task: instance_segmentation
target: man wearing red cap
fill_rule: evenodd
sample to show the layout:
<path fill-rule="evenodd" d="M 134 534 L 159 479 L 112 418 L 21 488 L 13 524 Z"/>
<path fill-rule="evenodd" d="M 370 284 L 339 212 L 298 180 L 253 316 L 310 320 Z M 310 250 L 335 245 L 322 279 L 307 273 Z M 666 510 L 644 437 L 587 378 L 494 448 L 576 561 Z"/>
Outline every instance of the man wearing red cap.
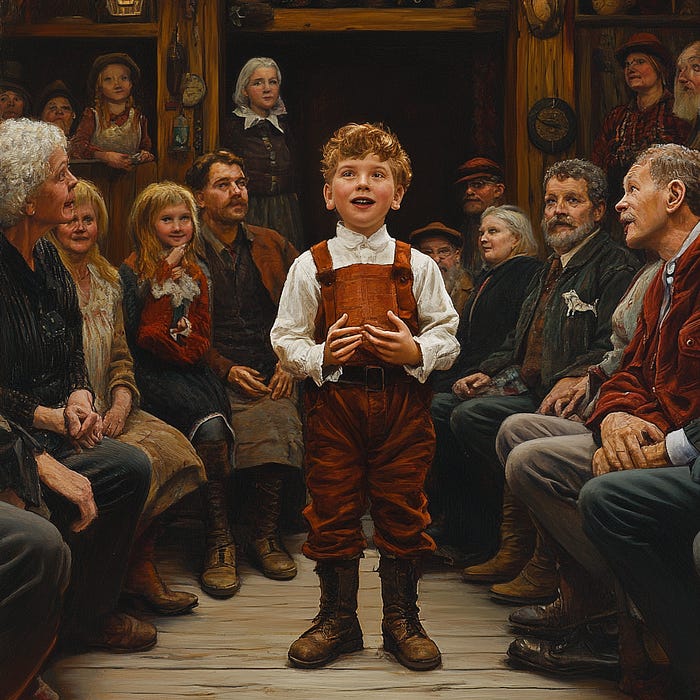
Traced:
<path fill-rule="evenodd" d="M 456 180 L 457 194 L 464 214 L 462 262 L 465 268 L 474 276 L 484 265 L 478 245 L 480 218 L 484 210 L 491 206 L 499 206 L 505 203 L 505 186 L 502 168 L 494 161 L 485 157 L 480 156 L 469 159 L 459 166 Z"/>
<path fill-rule="evenodd" d="M 423 227 L 412 231 L 409 235 L 409 241 L 411 245 L 430 257 L 438 264 L 448 293 L 457 312 L 460 316 L 474 286 L 472 276 L 463 266 L 460 259 L 463 246 L 463 236 L 461 232 L 447 226 L 441 222 L 433 222 Z"/>

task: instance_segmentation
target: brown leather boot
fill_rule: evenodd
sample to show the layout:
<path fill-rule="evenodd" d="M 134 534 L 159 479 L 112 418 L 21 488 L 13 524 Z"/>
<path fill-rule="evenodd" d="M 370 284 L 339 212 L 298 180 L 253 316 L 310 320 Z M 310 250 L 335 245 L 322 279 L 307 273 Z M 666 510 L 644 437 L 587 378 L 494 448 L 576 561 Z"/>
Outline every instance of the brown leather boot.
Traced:
<path fill-rule="evenodd" d="M 490 589 L 490 597 L 498 602 L 520 605 L 546 604 L 554 601 L 558 597 L 559 577 L 555 550 L 551 545 L 551 537 L 538 529 L 534 554 L 516 578 L 506 583 L 494 584 Z"/>
<path fill-rule="evenodd" d="M 327 664 L 342 654 L 360 650 L 364 647 L 362 633 L 356 613 L 357 609 L 357 595 L 359 583 L 359 559 L 317 562 L 316 569 L 319 578 L 321 590 L 319 612 L 312 622 L 312 626 L 293 642 L 288 652 L 288 658 L 293 665 L 302 668 L 316 668 Z"/>
<path fill-rule="evenodd" d="M 139 604 L 145 603 L 148 608 L 161 615 L 175 615 L 185 613 L 198 605 L 198 599 L 196 595 L 182 591 L 175 591 L 169 588 L 160 575 L 155 564 L 155 542 L 157 535 L 158 527 L 152 524 L 138 539 L 133 547 L 122 593 L 123 596 Z"/>
<path fill-rule="evenodd" d="M 503 500 L 503 516 L 500 528 L 500 548 L 494 557 L 482 564 L 466 567 L 462 573 L 462 578 L 465 582 L 474 583 L 498 583 L 511 581 L 525 566 L 533 553 L 535 543 L 536 531 L 527 509 L 519 500 L 514 497 L 509 488 L 505 486 Z"/>
<path fill-rule="evenodd" d="M 382 591 L 383 607 L 382 633 L 385 650 L 393 654 L 400 663 L 411 670 L 422 671 L 432 670 L 441 664 L 441 654 L 437 646 L 430 638 L 419 621 L 419 609 L 417 605 L 417 588 L 419 576 L 416 563 L 410 560 L 393 558 L 382 554 L 380 559 L 379 570 Z"/>
<path fill-rule="evenodd" d="M 252 496 L 249 500 L 246 509 L 250 526 L 250 537 L 246 551 L 250 560 L 266 577 L 276 580 L 290 580 L 298 574 L 296 564 L 282 543 L 278 529 L 281 510 L 281 495 L 283 484 L 283 479 L 278 468 L 273 465 L 267 465 L 256 470 L 251 482 Z"/>
<path fill-rule="evenodd" d="M 208 480 L 203 489 L 204 500 L 206 512 L 206 549 L 200 583 L 203 590 L 213 597 L 225 598 L 233 595 L 241 588 L 237 570 L 235 545 L 228 519 L 225 481 L 230 470 L 229 451 L 229 444 L 224 440 L 212 442 L 199 442 L 194 446 L 205 466 Z"/>
<path fill-rule="evenodd" d="M 594 578 L 577 562 L 562 550 L 558 552 L 560 581 L 559 595 L 554 602 L 547 605 L 533 605 L 517 609 L 509 617 L 509 622 L 519 632 L 527 635 L 545 639 L 560 639 L 585 626 L 600 626 L 606 628 L 616 625 L 616 603 L 613 591 L 602 582 Z"/>
<path fill-rule="evenodd" d="M 150 623 L 122 612 L 116 611 L 106 616 L 99 631 L 86 640 L 89 647 L 103 649 L 117 653 L 124 653 L 142 651 L 152 648 L 157 643 L 157 629 Z"/>

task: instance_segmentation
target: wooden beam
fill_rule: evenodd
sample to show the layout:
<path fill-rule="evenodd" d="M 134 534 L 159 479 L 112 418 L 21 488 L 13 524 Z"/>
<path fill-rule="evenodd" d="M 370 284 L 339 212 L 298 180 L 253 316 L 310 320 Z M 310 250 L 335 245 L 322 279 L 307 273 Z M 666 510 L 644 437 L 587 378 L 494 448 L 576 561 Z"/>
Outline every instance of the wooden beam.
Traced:
<path fill-rule="evenodd" d="M 89 21 L 82 22 L 53 22 L 37 24 L 24 23 L 15 25 L 9 24 L 3 27 L 4 34 L 8 37 L 47 37 L 70 38 L 153 38 L 158 36 L 159 28 L 158 23 L 97 23 Z"/>
<path fill-rule="evenodd" d="M 416 31 L 457 32 L 461 31 L 480 32 L 495 32 L 503 29 L 503 20 L 490 16 L 486 19 L 478 18 L 474 8 L 437 9 L 421 8 L 391 8 L 291 9 L 275 8 L 273 23 L 259 27 L 243 28 L 237 31 L 262 32 L 334 32 L 357 31 Z"/>

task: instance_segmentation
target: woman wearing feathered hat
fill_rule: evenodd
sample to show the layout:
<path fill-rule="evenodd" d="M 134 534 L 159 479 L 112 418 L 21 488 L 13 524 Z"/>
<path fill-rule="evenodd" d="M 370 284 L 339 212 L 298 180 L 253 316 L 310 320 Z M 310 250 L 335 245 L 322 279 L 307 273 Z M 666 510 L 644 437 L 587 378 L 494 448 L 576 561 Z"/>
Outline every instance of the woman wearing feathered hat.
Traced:
<path fill-rule="evenodd" d="M 673 95 L 666 87 L 673 74 L 674 63 L 670 52 L 653 33 L 635 33 L 615 51 L 615 58 L 624 71 L 625 81 L 633 96 L 630 102 L 616 107 L 608 113 L 604 120 L 602 128 L 594 144 L 591 159 L 595 164 L 600 166 L 607 174 L 612 204 L 620 199 L 622 180 L 638 153 L 653 144 L 669 142 L 685 143 L 691 124 L 673 115 Z"/>
<path fill-rule="evenodd" d="M 113 168 L 130 171 L 135 165 L 154 160 L 151 140 L 149 136 L 146 118 L 134 102 L 133 91 L 140 78 L 140 68 L 127 53 L 111 53 L 98 56 L 93 63 L 88 78 L 88 94 L 93 97 L 93 106 L 85 108 L 71 145 L 71 158 L 94 158 Z"/>

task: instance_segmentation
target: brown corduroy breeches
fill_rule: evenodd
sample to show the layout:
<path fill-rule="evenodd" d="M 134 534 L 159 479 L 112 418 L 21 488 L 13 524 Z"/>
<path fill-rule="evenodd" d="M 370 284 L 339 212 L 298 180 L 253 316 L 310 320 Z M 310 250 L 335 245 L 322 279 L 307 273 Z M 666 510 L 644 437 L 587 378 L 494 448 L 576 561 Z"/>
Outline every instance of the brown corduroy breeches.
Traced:
<path fill-rule="evenodd" d="M 305 396 L 306 421 L 305 432 L 307 486 L 312 500 L 303 512 L 311 528 L 302 553 L 314 560 L 348 559 L 359 556 L 367 544 L 360 524 L 369 500 L 375 529 L 374 541 L 381 552 L 403 558 L 414 558 L 435 549 L 435 542 L 423 531 L 430 522 L 423 486 L 435 452 L 435 434 L 429 410 L 432 392 L 429 387 L 413 382 L 391 384 L 381 391 L 375 391 L 359 386 L 328 382 L 321 387 L 309 386 Z"/>

